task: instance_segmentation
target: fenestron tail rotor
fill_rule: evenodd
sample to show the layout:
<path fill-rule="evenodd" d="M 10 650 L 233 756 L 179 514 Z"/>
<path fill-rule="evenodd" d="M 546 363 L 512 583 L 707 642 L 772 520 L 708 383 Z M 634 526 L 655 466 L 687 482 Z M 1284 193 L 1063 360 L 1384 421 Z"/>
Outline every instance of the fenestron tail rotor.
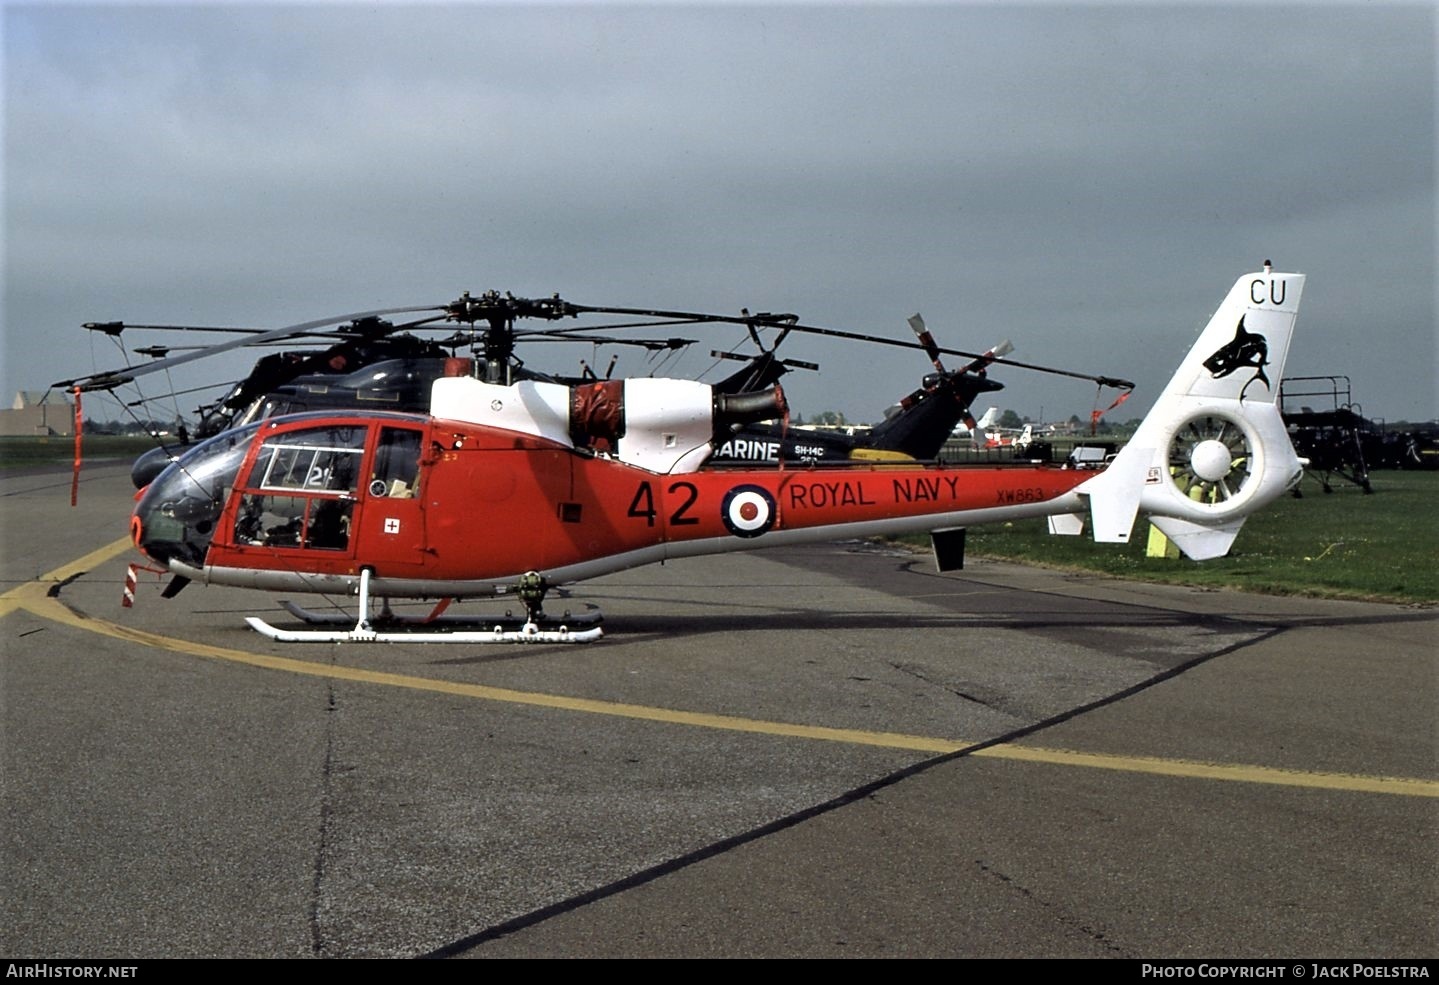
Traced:
<path fill-rule="evenodd" d="M 1193 416 L 1177 428 L 1171 437 L 1168 454 L 1170 479 L 1181 494 L 1195 503 L 1222 508 L 1242 496 L 1253 480 L 1257 466 L 1254 443 L 1238 422 L 1217 414 Z"/>

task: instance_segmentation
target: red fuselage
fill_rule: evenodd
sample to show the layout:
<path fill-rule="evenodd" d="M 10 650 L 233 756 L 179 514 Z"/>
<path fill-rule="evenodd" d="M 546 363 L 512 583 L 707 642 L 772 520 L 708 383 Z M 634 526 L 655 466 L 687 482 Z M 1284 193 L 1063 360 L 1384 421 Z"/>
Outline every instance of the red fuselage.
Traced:
<path fill-rule="evenodd" d="M 559 583 L 668 558 L 762 548 L 779 544 L 932 529 L 1079 509 L 1078 498 L 1065 495 L 1094 473 L 1043 465 L 972 468 L 881 462 L 832 467 L 709 468 L 678 474 L 656 474 L 601 454 L 575 450 L 550 440 L 482 425 L 415 416 L 350 414 L 285 418 L 267 422 L 228 451 L 239 467 L 216 480 L 218 513 L 177 535 L 175 497 L 147 491 L 136 511 L 136 539 L 143 550 L 182 573 L 220 583 L 331 590 L 368 567 L 381 589 L 403 595 L 491 594 L 532 569 Z M 188 557 L 166 547 L 178 539 L 190 544 Z M 162 475 L 157 487 L 179 481 Z"/>

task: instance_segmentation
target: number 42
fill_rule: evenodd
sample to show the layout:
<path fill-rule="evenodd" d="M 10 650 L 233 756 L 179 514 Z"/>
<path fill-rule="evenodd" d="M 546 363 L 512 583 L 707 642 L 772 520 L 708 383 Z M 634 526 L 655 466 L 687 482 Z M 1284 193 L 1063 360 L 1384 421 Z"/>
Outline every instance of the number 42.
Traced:
<path fill-rule="evenodd" d="M 698 489 L 693 483 L 680 481 L 671 484 L 666 491 L 669 496 L 678 496 L 683 498 L 668 519 L 668 525 L 674 526 L 698 524 L 700 519 L 688 513 L 698 498 Z M 643 481 L 639 485 L 627 512 L 628 517 L 646 520 L 647 526 L 654 526 L 657 513 L 652 485 L 649 481 Z"/>

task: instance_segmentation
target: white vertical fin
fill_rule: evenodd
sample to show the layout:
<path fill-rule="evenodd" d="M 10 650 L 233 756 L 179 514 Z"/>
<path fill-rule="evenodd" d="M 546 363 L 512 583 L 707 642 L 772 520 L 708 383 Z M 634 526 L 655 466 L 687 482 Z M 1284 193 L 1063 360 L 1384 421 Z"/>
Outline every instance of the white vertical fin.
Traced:
<path fill-rule="evenodd" d="M 1188 556 L 1200 560 L 1226 553 L 1245 517 L 1279 496 L 1297 479 L 1303 464 L 1294 453 L 1278 411 L 1277 396 L 1305 279 L 1303 275 L 1275 273 L 1267 262 L 1262 270 L 1238 279 L 1135 434 L 1108 469 L 1076 489 L 1089 499 L 1096 541 L 1127 542 L 1139 511 L 1184 522 L 1171 537 Z"/>

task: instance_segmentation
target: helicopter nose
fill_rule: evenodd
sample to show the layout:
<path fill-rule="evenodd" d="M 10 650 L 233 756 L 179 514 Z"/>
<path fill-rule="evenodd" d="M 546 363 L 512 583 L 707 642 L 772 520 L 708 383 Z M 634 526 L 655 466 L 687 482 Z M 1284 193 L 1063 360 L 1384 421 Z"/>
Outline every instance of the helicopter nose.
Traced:
<path fill-rule="evenodd" d="M 167 564 L 177 561 L 195 567 L 202 566 L 220 519 L 228 490 L 233 487 L 236 475 L 255 429 L 248 427 L 218 435 L 195 447 L 167 467 L 141 491 L 133 513 L 131 532 L 139 549 L 158 563 Z"/>
<path fill-rule="evenodd" d="M 140 551 L 158 563 L 166 564 L 173 559 L 193 565 L 201 565 L 213 537 L 221 505 L 214 501 L 191 496 L 165 500 L 148 496 L 142 498 L 131 519 L 132 537 Z"/>

